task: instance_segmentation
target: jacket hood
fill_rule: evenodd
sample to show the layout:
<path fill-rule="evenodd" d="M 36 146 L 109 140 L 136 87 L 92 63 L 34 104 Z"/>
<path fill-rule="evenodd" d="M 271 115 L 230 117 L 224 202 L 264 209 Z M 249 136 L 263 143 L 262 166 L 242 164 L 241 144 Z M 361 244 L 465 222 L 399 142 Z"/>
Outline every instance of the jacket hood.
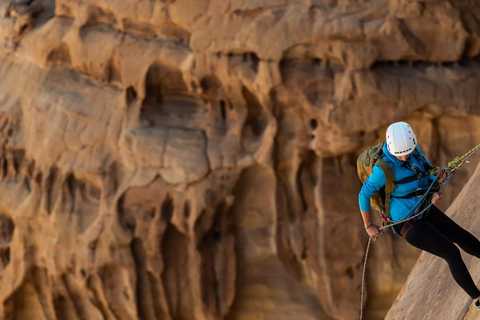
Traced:
<path fill-rule="evenodd" d="M 393 162 L 393 164 L 397 166 L 400 166 L 405 162 L 398 159 L 393 155 L 390 152 L 387 147 L 387 145 L 388 144 L 384 143 L 383 148 L 384 149 L 382 149 L 384 153 L 386 158 L 392 162 Z"/>

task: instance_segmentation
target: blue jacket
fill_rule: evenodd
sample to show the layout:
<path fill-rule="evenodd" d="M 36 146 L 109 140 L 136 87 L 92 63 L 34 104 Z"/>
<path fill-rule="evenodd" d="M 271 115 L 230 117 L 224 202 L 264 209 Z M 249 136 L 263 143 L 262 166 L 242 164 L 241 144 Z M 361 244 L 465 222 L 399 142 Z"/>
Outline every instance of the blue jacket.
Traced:
<path fill-rule="evenodd" d="M 390 202 L 390 212 L 391 220 L 395 221 L 407 218 L 413 214 L 412 209 L 420 200 L 420 196 L 406 199 L 402 198 L 394 198 L 397 196 L 404 196 L 420 188 L 428 188 L 430 184 L 427 179 L 435 179 L 435 176 L 431 175 L 405 184 L 396 184 Z M 375 165 L 369 178 L 365 181 L 359 194 L 359 203 L 361 211 L 370 211 L 370 198 L 382 187 L 386 185 L 386 178 L 381 168 Z M 404 161 L 399 160 L 389 152 L 384 143 L 383 150 L 385 156 L 382 158 L 389 164 L 393 171 L 396 181 L 414 175 L 415 171 L 411 168 L 412 164 L 422 171 L 425 170 L 423 161 L 416 157 L 411 153 L 406 162 L 406 166 L 402 165 Z M 423 154 L 417 145 L 416 149 L 421 156 Z M 427 159 L 426 162 L 431 165 Z"/>

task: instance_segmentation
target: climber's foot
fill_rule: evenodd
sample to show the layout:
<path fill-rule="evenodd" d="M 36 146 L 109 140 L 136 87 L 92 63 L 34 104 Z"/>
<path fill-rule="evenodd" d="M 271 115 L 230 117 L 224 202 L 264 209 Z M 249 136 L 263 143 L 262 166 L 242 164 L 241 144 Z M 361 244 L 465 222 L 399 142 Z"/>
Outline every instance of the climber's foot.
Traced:
<path fill-rule="evenodd" d="M 474 303 L 476 309 L 480 312 L 480 299 L 477 299 Z"/>

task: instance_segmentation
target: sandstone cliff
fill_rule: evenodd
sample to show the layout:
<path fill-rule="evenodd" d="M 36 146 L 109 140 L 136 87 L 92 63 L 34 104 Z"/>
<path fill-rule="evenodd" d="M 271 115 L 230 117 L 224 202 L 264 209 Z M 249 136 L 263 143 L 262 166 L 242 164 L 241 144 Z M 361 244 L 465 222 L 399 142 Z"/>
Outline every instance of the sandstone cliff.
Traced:
<path fill-rule="evenodd" d="M 16 319 L 352 319 L 358 316 L 362 265 L 367 238 L 358 215 L 357 194 L 360 188 L 354 161 L 364 147 L 384 138 L 384 129 L 393 121 L 408 120 L 415 129 L 423 151 L 437 164 L 463 153 L 480 141 L 478 97 L 480 39 L 479 8 L 470 1 L 359 0 L 301 0 L 0 0 L 0 319 Z M 383 318 L 419 254 L 397 238 L 386 236 L 373 247 L 367 285 L 369 319 Z M 473 165 L 458 173 L 451 185 L 445 202 L 452 200 L 472 172 Z"/>

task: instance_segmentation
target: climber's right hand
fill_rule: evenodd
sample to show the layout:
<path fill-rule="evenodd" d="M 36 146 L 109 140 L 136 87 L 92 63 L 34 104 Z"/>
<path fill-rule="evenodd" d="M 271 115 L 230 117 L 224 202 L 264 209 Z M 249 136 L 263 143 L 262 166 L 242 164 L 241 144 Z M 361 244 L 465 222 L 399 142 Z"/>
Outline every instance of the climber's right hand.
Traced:
<path fill-rule="evenodd" d="M 379 226 L 372 224 L 371 226 L 366 229 L 366 231 L 370 237 L 375 239 L 379 236 L 377 235 L 383 234 L 383 231 L 379 229 Z"/>

